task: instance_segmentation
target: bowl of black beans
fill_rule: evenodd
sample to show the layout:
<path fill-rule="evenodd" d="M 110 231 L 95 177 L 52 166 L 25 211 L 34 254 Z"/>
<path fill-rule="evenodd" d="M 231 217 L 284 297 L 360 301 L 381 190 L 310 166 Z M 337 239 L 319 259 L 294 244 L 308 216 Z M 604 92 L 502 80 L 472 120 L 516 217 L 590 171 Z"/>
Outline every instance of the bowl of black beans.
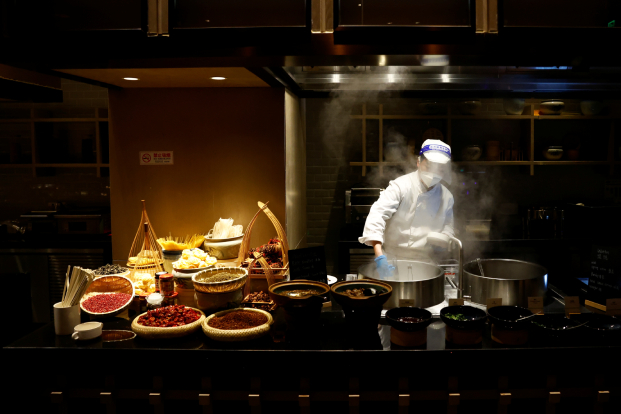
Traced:
<path fill-rule="evenodd" d="M 112 275 L 119 276 L 126 276 L 130 273 L 129 269 L 116 265 L 110 264 L 106 264 L 93 271 L 96 276 L 108 276 Z"/>

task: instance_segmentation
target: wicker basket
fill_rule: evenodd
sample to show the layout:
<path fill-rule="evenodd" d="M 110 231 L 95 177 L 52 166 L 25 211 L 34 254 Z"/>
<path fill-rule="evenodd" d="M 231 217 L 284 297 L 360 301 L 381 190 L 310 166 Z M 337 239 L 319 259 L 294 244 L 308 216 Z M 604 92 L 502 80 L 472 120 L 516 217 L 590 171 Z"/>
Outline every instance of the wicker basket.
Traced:
<path fill-rule="evenodd" d="M 245 285 L 248 275 L 248 273 L 246 269 L 234 267 L 223 267 L 219 268 L 205 270 L 192 276 L 193 285 L 195 290 L 204 293 L 225 293 L 234 291 L 240 289 Z M 238 278 L 232 280 L 217 282 L 209 282 L 209 279 L 220 273 L 230 273 L 239 274 Z"/>
<path fill-rule="evenodd" d="M 217 341 L 228 342 L 246 341 L 259 338 L 268 333 L 273 322 L 272 316 L 267 312 L 257 309 L 239 308 L 221 311 L 211 315 L 204 320 L 202 324 L 202 328 L 205 335 L 212 339 Z M 225 330 L 213 328 L 207 324 L 214 317 L 220 317 L 234 311 L 257 312 L 263 314 L 267 317 L 267 322 L 262 325 L 253 328 L 233 330 Z"/>
<path fill-rule="evenodd" d="M 98 279 L 102 277 L 114 276 L 118 276 L 129 277 L 129 276 L 131 272 L 129 269 L 125 271 L 126 272 L 116 274 L 104 275 L 96 275 L 96 277 L 94 278 Z"/>
<path fill-rule="evenodd" d="M 165 339 L 182 337 L 193 333 L 200 329 L 201 324 L 205 319 L 205 315 L 200 309 L 190 308 L 200 313 L 201 314 L 200 318 L 196 321 L 186 325 L 175 327 L 151 327 L 140 325 L 138 322 L 139 318 L 146 313 L 141 314 L 134 319 L 131 325 L 132 330 L 140 337 L 146 339 Z"/>
<path fill-rule="evenodd" d="M 131 304 L 135 294 L 133 284 L 129 278 L 125 276 L 113 275 L 97 277 L 89 286 L 80 300 L 80 309 L 90 315 L 98 317 L 111 317 L 120 313 Z M 103 294 L 110 293 L 125 293 L 130 295 L 130 297 L 126 303 L 121 307 L 113 311 L 105 313 L 96 313 L 86 310 L 83 306 L 83 301 L 99 293 Z"/>
<path fill-rule="evenodd" d="M 282 276 L 287 272 L 289 265 L 288 255 L 289 247 L 288 240 L 284 229 L 278 220 L 265 203 L 257 202 L 260 209 L 255 215 L 248 226 L 241 244 L 238 259 L 239 266 L 247 259 L 251 259 L 255 260 L 255 258 L 249 256 L 250 242 L 253 226 L 262 210 L 268 217 L 276 229 L 278 239 L 281 241 L 282 247 L 282 252 L 283 268 L 272 268 L 271 271 L 274 276 Z M 254 261 L 249 267 L 249 273 L 253 276 L 259 274 L 265 274 L 259 270 L 254 268 Z"/>

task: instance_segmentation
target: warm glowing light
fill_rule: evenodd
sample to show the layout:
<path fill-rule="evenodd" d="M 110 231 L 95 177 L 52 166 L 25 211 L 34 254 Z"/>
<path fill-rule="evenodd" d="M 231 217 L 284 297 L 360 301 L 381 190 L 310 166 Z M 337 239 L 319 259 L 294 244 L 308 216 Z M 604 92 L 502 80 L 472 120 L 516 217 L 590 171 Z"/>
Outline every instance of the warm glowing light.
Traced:
<path fill-rule="evenodd" d="M 332 77 L 332 82 L 335 83 L 339 83 L 340 81 L 340 75 L 338 74 L 333 74 Z"/>
<path fill-rule="evenodd" d="M 125 77 L 122 79 L 130 81 L 138 81 L 139 79 L 140 78 L 132 77 Z"/>
<path fill-rule="evenodd" d="M 227 78 L 223 77 L 215 76 L 217 77 L 211 77 L 212 80 L 224 80 Z"/>
<path fill-rule="evenodd" d="M 395 81 L 395 75 L 393 74 L 389 74 L 388 73 L 387 78 L 388 83 L 394 83 Z"/>
<path fill-rule="evenodd" d="M 441 76 L 442 82 L 446 83 L 450 82 L 450 75 L 448 74 L 442 74 Z"/>
<path fill-rule="evenodd" d="M 380 55 L 379 58 L 379 66 L 386 66 L 387 61 L 386 56 L 387 55 Z"/>

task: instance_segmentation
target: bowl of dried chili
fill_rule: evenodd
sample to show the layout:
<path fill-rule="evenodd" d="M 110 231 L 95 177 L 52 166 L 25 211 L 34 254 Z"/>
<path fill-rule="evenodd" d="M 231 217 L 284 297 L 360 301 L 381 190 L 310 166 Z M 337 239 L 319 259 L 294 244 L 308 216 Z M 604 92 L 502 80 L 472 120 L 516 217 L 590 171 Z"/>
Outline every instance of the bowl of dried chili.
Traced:
<path fill-rule="evenodd" d="M 89 286 L 80 300 L 80 308 L 85 312 L 94 316 L 101 317 L 111 317 L 120 313 L 128 307 L 132 301 L 135 293 L 133 284 L 130 279 L 124 276 L 115 275 L 113 276 L 101 276 L 94 280 Z"/>
<path fill-rule="evenodd" d="M 273 319 L 271 315 L 267 312 L 259 309 L 249 308 L 236 308 L 218 312 L 207 317 L 202 324 L 202 328 L 205 335 L 214 340 L 226 342 L 245 341 L 255 339 L 263 336 L 269 332 Z"/>
<path fill-rule="evenodd" d="M 133 331 L 141 338 L 150 339 L 162 339 L 182 337 L 190 334 L 198 330 L 205 318 L 204 313 L 200 310 L 182 305 L 173 305 L 155 309 L 140 315 L 134 319 L 131 326 Z"/>

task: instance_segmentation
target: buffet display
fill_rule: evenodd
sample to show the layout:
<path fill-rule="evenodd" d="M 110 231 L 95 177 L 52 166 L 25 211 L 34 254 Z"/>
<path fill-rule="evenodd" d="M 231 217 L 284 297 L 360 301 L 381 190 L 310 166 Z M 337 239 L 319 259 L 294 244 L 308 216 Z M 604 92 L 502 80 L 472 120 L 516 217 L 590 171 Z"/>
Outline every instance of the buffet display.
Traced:
<path fill-rule="evenodd" d="M 131 329 L 138 338 L 149 340 L 163 340 L 191 335 L 200 330 L 211 340 L 229 342 L 257 340 L 271 333 L 273 342 L 282 341 L 282 325 L 275 324 L 275 312 L 283 312 L 287 336 L 290 340 L 309 341 L 320 326 L 322 309 L 334 303 L 342 308 L 345 318 L 343 327 L 354 349 L 357 343 L 378 339 L 378 326 L 383 322 L 390 326 L 390 340 L 395 347 L 422 348 L 426 347 L 428 330 L 444 328 L 446 345 L 472 347 L 482 343 L 487 327 L 493 342 L 506 346 L 522 346 L 526 344 L 566 344 L 589 337 L 606 343 L 621 340 L 621 322 L 614 317 L 594 314 L 553 315 L 527 309 L 529 298 L 546 296 L 547 269 L 532 263 L 502 259 L 478 259 L 463 265 L 463 285 L 460 290 L 471 303 L 445 306 L 445 269 L 433 264 L 404 260 L 393 260 L 394 272 L 389 279 L 380 279 L 373 263 L 361 266 L 356 280 L 341 281 L 331 285 L 311 280 L 288 280 L 288 243 L 283 227 L 263 202 L 259 204 L 259 210 L 243 234 L 243 226 L 233 224 L 233 219 L 220 219 L 206 236 L 196 235 L 180 238 L 157 239 L 143 203 L 141 221 L 125 267 L 109 264 L 93 270 L 76 267 L 67 269 L 62 301 L 53 306 L 56 335 L 72 335 L 75 340 L 86 341 L 112 334 L 102 329 L 99 322 L 80 323 L 80 310 L 94 322 L 133 311 L 137 316 L 131 321 Z M 205 243 L 241 237 L 235 263 L 218 263 L 218 257 L 199 247 Z M 250 248 L 249 243 L 254 222 L 262 211 L 270 218 L 278 235 L 259 247 Z M 132 341 L 134 336 L 119 332 L 111 341 Z M 171 263 L 172 272 L 165 271 L 162 266 L 172 253 L 178 258 Z M 483 307 L 492 297 L 499 300 L 493 307 Z M 264 284 L 252 286 L 253 277 Z M 435 312 L 436 318 L 429 310 L 442 304 Z"/>

